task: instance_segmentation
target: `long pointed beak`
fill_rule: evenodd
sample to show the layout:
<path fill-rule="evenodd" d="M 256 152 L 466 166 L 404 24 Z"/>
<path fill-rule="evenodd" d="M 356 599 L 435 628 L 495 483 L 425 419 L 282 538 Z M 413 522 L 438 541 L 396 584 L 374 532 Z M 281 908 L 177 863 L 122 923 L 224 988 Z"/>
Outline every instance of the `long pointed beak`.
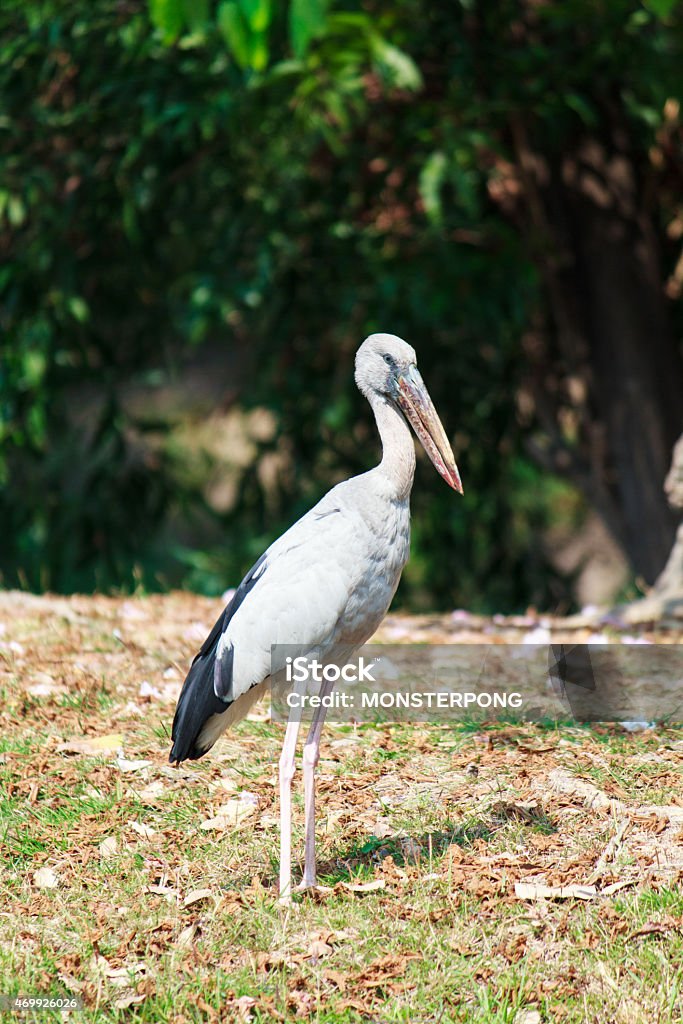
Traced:
<path fill-rule="evenodd" d="M 436 469 L 449 485 L 460 494 L 464 493 L 459 473 L 451 447 L 441 422 L 421 376 L 415 367 L 411 367 L 408 371 L 399 375 L 397 401 L 399 406 L 411 425 Z"/>

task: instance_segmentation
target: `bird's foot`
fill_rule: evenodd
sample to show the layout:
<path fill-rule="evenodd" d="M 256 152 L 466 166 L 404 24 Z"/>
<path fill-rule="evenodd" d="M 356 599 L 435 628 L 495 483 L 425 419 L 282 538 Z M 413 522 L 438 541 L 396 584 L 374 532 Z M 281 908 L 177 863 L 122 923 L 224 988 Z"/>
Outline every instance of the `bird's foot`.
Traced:
<path fill-rule="evenodd" d="M 334 891 L 333 887 L 318 883 L 315 879 L 311 880 L 302 879 L 294 891 L 300 893 L 308 892 L 312 896 L 322 899 Z"/>
<path fill-rule="evenodd" d="M 291 887 L 286 892 L 279 896 L 279 903 L 281 907 L 285 909 L 296 908 L 297 904 L 292 902 L 293 895 L 308 892 L 314 893 L 321 896 L 329 893 L 333 891 L 331 887 L 319 884 L 315 878 L 304 878 L 298 884 Z"/>
<path fill-rule="evenodd" d="M 292 887 L 290 891 L 279 897 L 278 903 L 281 911 L 288 915 L 291 914 L 295 916 L 302 912 L 304 908 L 303 903 L 299 900 L 294 900 L 293 896 L 301 894 L 306 891 L 312 891 L 312 887 L 308 886 L 303 886 L 301 883 Z"/>
<path fill-rule="evenodd" d="M 308 879 L 304 876 L 299 884 L 294 887 L 294 892 L 303 892 L 313 888 L 317 888 L 317 885 L 315 877 Z"/>

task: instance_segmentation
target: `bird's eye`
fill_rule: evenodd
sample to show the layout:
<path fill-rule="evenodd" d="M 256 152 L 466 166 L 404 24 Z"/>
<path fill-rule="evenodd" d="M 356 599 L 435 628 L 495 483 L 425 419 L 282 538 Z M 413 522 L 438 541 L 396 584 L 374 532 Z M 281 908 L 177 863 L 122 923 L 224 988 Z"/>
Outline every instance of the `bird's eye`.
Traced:
<path fill-rule="evenodd" d="M 384 360 L 389 366 L 393 366 L 393 359 L 391 355 L 387 354 L 383 356 Z"/>

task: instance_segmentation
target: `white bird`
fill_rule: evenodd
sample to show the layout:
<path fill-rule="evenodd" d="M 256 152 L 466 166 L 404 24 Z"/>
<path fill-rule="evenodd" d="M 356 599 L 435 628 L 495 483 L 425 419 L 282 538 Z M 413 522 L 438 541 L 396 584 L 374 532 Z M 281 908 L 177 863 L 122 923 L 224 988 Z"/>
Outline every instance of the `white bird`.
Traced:
<path fill-rule="evenodd" d="M 371 637 L 386 614 L 409 556 L 410 524 L 409 500 L 415 470 L 415 448 L 407 423 L 411 425 L 439 473 L 455 491 L 463 491 L 450 443 L 416 366 L 416 351 L 398 336 L 374 333 L 360 345 L 355 362 L 355 382 L 372 407 L 382 443 L 382 460 L 374 469 L 336 485 L 306 514 L 269 547 L 245 577 L 194 660 L 180 694 L 173 724 L 171 762 L 201 758 L 231 724 L 244 718 L 255 701 L 265 693 L 280 666 L 271 665 L 272 645 L 290 645 L 326 663 L 344 660 Z M 279 766 L 281 846 L 280 853 L 280 899 L 286 902 L 291 898 L 291 792 L 301 711 L 289 715 Z M 315 775 L 325 708 L 315 710 L 304 748 L 305 842 L 304 871 L 299 890 L 315 886 Z M 322 681 L 320 695 L 330 692 L 333 684 Z"/>

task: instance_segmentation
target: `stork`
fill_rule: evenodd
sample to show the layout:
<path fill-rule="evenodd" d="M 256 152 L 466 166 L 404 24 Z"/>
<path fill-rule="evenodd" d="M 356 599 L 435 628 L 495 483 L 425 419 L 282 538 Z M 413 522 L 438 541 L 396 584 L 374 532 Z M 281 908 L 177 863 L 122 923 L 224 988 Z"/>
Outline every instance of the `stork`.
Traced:
<path fill-rule="evenodd" d="M 229 726 L 243 718 L 271 684 L 271 645 L 294 645 L 329 663 L 346 658 L 373 635 L 388 610 L 409 555 L 410 525 L 409 499 L 415 471 L 415 450 L 409 426 L 414 430 L 438 472 L 455 491 L 463 493 L 459 474 L 448 438 L 417 368 L 415 349 L 397 336 L 382 333 L 369 336 L 358 349 L 355 362 L 355 382 L 372 407 L 382 444 L 382 459 L 374 469 L 337 484 L 308 512 L 271 545 L 247 573 L 193 661 L 180 693 L 173 723 L 170 762 L 201 758 Z M 279 763 L 280 824 L 280 900 L 291 900 L 291 795 L 301 711 L 290 713 Z M 315 885 L 315 773 L 325 712 L 322 701 L 314 713 L 303 750 L 305 825 L 304 869 L 299 891 Z M 323 681 L 319 695 L 327 695 L 333 684 Z"/>

